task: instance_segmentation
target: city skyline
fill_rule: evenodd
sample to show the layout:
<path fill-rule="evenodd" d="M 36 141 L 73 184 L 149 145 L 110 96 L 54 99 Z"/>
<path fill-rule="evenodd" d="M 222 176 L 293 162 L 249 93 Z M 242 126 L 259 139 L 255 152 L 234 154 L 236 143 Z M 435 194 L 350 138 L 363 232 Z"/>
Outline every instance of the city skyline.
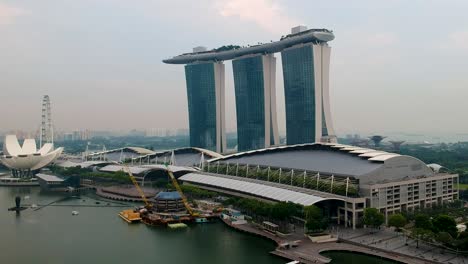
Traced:
<path fill-rule="evenodd" d="M 113 130 L 157 127 L 188 128 L 187 105 L 183 69 L 162 64 L 161 60 L 171 55 L 190 51 L 190 47 L 202 45 L 212 48 L 230 44 L 246 45 L 277 40 L 293 26 L 303 24 L 313 28 L 332 28 L 337 37 L 332 46 L 330 90 L 331 110 L 337 135 L 353 132 L 368 133 L 390 131 L 418 132 L 427 130 L 433 133 L 465 133 L 468 129 L 468 123 L 462 122 L 466 108 L 462 101 L 468 94 L 464 70 L 468 65 L 468 32 L 463 26 L 463 9 L 468 6 L 461 1 L 405 3 L 401 1 L 374 3 L 370 1 L 361 1 L 331 10 L 329 4 L 300 2 L 289 4 L 284 1 L 202 1 L 192 10 L 183 9 L 184 3 L 161 3 L 145 1 L 137 5 L 123 1 L 94 1 L 90 0 L 66 6 L 51 0 L 38 4 L 30 1 L 0 2 L 0 30 L 5 40 L 0 45 L 0 68 L 5 74 L 0 82 L 3 91 L 0 111 L 5 112 L 15 109 L 15 119 L 3 117 L 0 121 L 2 129 L 35 129 L 40 123 L 38 98 L 49 93 L 53 104 L 55 127 L 63 130 L 82 129 Z M 235 102 L 226 102 L 226 131 L 236 130 Z M 278 113 L 284 112 L 283 77 L 277 74 L 277 97 Z M 231 65 L 226 66 L 226 97 L 235 95 Z M 279 132 L 285 131 L 285 115 L 278 114 Z M 167 8 L 181 8 L 181 13 L 163 14 Z M 307 12 L 312 6 L 319 11 L 310 17 Z M 104 21 L 100 19 L 110 11 L 115 15 Z M 163 34 L 158 33 L 160 28 L 170 28 Z M 355 6 L 354 12 L 349 12 L 349 5 Z M 282 72 L 281 65 L 277 65 L 277 72 Z M 86 12 L 92 6 L 93 12 Z M 184 27 L 185 34 L 179 34 Z M 434 31 L 440 37 L 434 38 Z"/>

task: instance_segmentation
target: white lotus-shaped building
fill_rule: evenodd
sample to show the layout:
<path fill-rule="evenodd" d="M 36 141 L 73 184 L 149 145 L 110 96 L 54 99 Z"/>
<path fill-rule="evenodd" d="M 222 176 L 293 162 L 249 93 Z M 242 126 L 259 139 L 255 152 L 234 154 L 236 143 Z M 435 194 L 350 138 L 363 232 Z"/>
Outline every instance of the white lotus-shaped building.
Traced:
<path fill-rule="evenodd" d="M 7 135 L 4 142 L 3 153 L 4 155 L 0 157 L 0 161 L 7 167 L 11 169 L 14 176 L 21 177 L 28 177 L 33 176 L 32 173 L 48 165 L 57 159 L 61 154 L 64 148 L 58 148 L 54 150 L 53 143 L 45 143 L 40 149 L 37 149 L 35 139 L 25 139 L 22 146 L 20 144 L 16 136 L 17 135 Z"/>

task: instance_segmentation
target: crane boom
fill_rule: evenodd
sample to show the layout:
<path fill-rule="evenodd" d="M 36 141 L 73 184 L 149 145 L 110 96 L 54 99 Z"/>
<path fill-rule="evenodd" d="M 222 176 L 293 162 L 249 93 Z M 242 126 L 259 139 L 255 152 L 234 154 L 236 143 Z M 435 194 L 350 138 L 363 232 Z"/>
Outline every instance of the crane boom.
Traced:
<path fill-rule="evenodd" d="M 148 200 L 142 189 L 140 187 L 128 166 L 124 164 L 123 166 L 124 170 L 129 176 L 131 180 L 138 192 L 142 199 L 145 204 L 146 209 L 147 208 L 151 208 L 152 206 L 152 205 Z"/>
<path fill-rule="evenodd" d="M 186 209 L 191 216 L 198 216 L 198 213 L 194 212 L 192 208 L 190 206 L 186 197 L 182 191 L 182 190 L 175 177 L 172 172 L 166 164 L 168 174 L 169 174 L 171 181 L 174 186 L 181 197 L 182 200 Z"/>

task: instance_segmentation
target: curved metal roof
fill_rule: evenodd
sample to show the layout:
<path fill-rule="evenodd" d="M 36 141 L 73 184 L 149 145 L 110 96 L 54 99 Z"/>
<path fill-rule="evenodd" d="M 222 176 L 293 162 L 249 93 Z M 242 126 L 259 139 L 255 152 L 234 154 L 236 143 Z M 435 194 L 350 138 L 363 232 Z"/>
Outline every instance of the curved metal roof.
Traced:
<path fill-rule="evenodd" d="M 414 176 L 430 176 L 429 168 L 421 161 L 413 157 L 381 151 L 339 144 L 323 143 L 311 143 L 295 145 L 274 147 L 263 149 L 237 153 L 220 158 L 209 160 L 210 163 L 220 161 L 233 164 L 237 163 L 244 164 L 276 167 L 288 169 L 306 170 L 312 172 L 318 172 L 325 175 L 346 176 L 362 179 L 375 179 L 379 181 L 382 180 L 377 178 L 384 174 L 393 179 L 399 179 L 404 174 Z M 403 167 L 408 169 L 408 171 L 400 170 L 386 170 L 382 173 L 385 163 L 392 164 L 398 164 L 397 166 Z"/>
<path fill-rule="evenodd" d="M 267 43 L 249 47 L 223 51 L 212 51 L 195 53 L 191 53 L 179 55 L 172 58 L 163 60 L 164 63 L 173 64 L 185 64 L 203 61 L 220 61 L 229 60 L 246 55 L 257 54 L 274 53 L 279 52 L 287 48 L 298 44 L 315 42 L 318 43 L 325 43 L 334 39 L 334 35 L 331 31 L 324 29 L 310 29 L 310 30 L 287 36 L 279 41 Z"/>
<path fill-rule="evenodd" d="M 311 205 L 324 200 L 342 200 L 342 199 L 323 197 L 318 196 L 285 189 L 257 183 L 238 180 L 196 173 L 189 173 L 180 177 L 179 180 L 186 182 L 198 184 L 233 191 L 274 201 L 291 202 L 306 206 Z"/>
<path fill-rule="evenodd" d="M 186 167 L 169 165 L 151 164 L 153 165 L 132 166 L 128 166 L 128 167 L 132 173 L 133 174 L 139 174 L 148 172 L 153 171 L 167 171 L 168 169 L 173 172 L 186 171 L 196 171 L 196 170 L 190 167 Z M 105 172 L 111 172 L 124 171 L 125 166 L 121 165 L 108 165 L 106 166 L 101 168 L 98 170 Z"/>
<path fill-rule="evenodd" d="M 127 151 L 132 152 L 139 155 L 147 155 L 155 153 L 154 151 L 140 147 L 124 147 L 120 148 L 102 151 L 90 153 L 89 153 L 86 155 L 90 157 L 95 156 L 99 156 L 104 154 L 115 153 L 119 153 L 122 151 Z"/>
<path fill-rule="evenodd" d="M 149 162 L 150 163 L 156 159 L 156 156 L 160 160 L 165 158 L 169 161 L 174 151 L 174 159 L 175 165 L 184 166 L 192 166 L 196 164 L 200 164 L 202 153 L 204 156 L 204 160 L 208 160 L 214 158 L 221 158 L 224 156 L 219 153 L 201 148 L 195 147 L 184 147 L 186 148 L 181 148 L 170 150 L 158 151 L 151 154 L 131 158 L 138 163 L 141 159 L 143 162 Z"/>

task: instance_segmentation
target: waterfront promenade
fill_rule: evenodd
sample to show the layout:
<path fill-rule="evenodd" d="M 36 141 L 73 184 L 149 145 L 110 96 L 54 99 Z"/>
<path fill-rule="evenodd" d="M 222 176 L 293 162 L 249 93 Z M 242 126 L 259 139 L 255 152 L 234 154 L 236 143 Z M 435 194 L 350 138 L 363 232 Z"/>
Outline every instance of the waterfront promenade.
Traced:
<path fill-rule="evenodd" d="M 349 229 L 333 229 L 331 233 L 339 238 L 339 242 L 314 243 L 307 237 L 302 234 L 300 229 L 297 233 L 291 234 L 285 237 L 280 237 L 269 232 L 264 231 L 250 224 L 237 225 L 233 225 L 227 220 L 223 220 L 224 223 L 239 231 L 245 232 L 260 236 L 274 241 L 278 246 L 271 254 L 291 260 L 296 260 L 306 264 L 317 263 L 329 263 L 331 260 L 321 255 L 320 252 L 331 251 L 351 251 L 393 260 L 404 263 L 413 264 L 433 264 L 437 263 L 458 264 L 468 264 L 467 257 L 441 251 L 441 249 L 426 245 L 420 242 L 417 249 L 415 241 L 408 240 L 408 245 L 405 245 L 406 238 L 389 229 L 385 229 L 375 233 L 371 234 L 369 229 L 359 229 L 355 230 Z M 285 244 L 294 244 L 298 245 L 297 247 L 285 248 Z"/>
<path fill-rule="evenodd" d="M 371 234 L 371 230 L 367 229 L 358 229 L 354 230 L 350 229 L 339 228 L 332 231 L 337 234 L 342 241 L 350 243 L 355 243 L 380 250 L 395 252 L 395 254 L 413 256 L 429 263 L 463 264 L 468 264 L 468 257 L 456 254 L 443 249 L 432 246 L 420 241 L 419 243 L 419 247 L 417 247 L 417 241 L 412 239 L 408 239 L 402 234 L 396 232 L 392 229 L 388 228 L 383 228 L 383 229 Z"/>

